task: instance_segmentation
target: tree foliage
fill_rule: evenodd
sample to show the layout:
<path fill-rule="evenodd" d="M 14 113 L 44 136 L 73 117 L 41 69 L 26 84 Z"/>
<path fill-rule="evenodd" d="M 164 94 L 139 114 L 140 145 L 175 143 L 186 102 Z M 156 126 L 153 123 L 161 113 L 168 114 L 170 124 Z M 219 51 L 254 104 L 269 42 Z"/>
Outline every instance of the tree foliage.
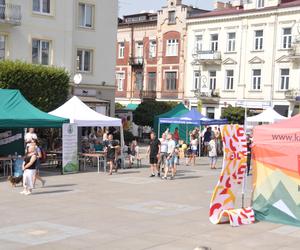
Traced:
<path fill-rule="evenodd" d="M 177 105 L 177 103 L 175 102 L 169 102 L 149 101 L 143 101 L 137 108 L 134 112 L 133 115 L 133 120 L 135 124 L 143 126 L 148 126 L 152 127 L 153 125 L 155 115 L 156 116 L 164 113 L 169 111 Z"/>
<path fill-rule="evenodd" d="M 120 103 L 115 103 L 115 108 L 116 110 L 120 110 L 125 108 L 125 106 Z"/>
<path fill-rule="evenodd" d="M 2 61 L 0 64 L 0 88 L 11 89 L 19 89 L 25 98 L 38 108 L 46 112 L 52 111 L 61 105 L 66 101 L 68 96 L 70 76 L 65 69 L 31 64 L 19 61 Z"/>
<path fill-rule="evenodd" d="M 227 119 L 229 123 L 234 124 L 239 124 L 243 125 L 244 124 L 245 116 L 245 108 L 241 107 L 234 107 L 230 105 L 229 106 L 222 110 L 222 113 L 221 118 L 223 119 Z M 252 112 L 248 110 L 247 113 L 248 116 L 251 116 L 252 114 Z"/>

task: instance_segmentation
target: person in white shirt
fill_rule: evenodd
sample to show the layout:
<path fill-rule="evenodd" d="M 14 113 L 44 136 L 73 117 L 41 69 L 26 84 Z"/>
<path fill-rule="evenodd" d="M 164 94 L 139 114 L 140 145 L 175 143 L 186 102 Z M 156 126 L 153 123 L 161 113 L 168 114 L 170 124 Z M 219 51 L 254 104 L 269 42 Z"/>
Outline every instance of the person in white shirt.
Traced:
<path fill-rule="evenodd" d="M 167 139 L 168 137 L 168 150 L 167 163 L 167 167 L 165 167 L 165 173 L 163 178 L 161 178 L 167 180 L 167 176 L 168 174 L 170 168 L 172 173 L 171 179 L 172 181 L 175 177 L 175 173 L 176 169 L 175 167 L 176 161 L 176 153 L 175 155 L 176 144 L 171 133 L 169 133 Z"/>
<path fill-rule="evenodd" d="M 26 133 L 24 138 L 26 145 L 26 151 L 27 153 L 27 149 L 33 141 L 33 140 L 37 140 L 37 135 L 34 130 L 34 128 L 29 128 L 27 133 Z"/>
<path fill-rule="evenodd" d="M 207 147 L 208 151 L 208 155 L 210 159 L 210 165 L 211 169 L 216 169 L 217 157 L 217 148 L 215 135 L 212 135 Z"/>
<path fill-rule="evenodd" d="M 162 136 L 162 138 L 160 138 L 161 146 L 160 160 L 158 166 L 158 170 L 159 174 L 161 169 L 164 173 L 164 169 L 166 165 L 166 161 L 168 154 L 168 142 L 167 138 L 166 133 L 163 133 Z"/>

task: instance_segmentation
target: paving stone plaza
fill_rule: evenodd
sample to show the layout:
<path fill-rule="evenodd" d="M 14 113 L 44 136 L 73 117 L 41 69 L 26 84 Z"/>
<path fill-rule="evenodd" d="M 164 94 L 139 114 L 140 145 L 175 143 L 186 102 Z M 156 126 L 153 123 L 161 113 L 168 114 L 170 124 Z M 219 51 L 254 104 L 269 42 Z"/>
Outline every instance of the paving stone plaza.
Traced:
<path fill-rule="evenodd" d="M 44 188 L 38 187 L 31 196 L 24 196 L 20 194 L 21 188 L 11 188 L 3 178 L 0 182 L 1 202 L 0 246 L 0 250 L 21 249 L 69 249 L 140 250 L 144 249 L 163 250 L 192 250 L 198 247 L 207 247 L 214 250 L 237 249 L 267 249 L 286 250 L 299 249 L 300 239 L 300 232 L 299 228 L 264 222 L 259 222 L 253 225 L 234 228 L 227 224 L 214 226 L 208 221 L 208 210 L 211 193 L 217 181 L 220 170 L 209 170 L 208 159 L 200 159 L 196 167 L 186 166 L 179 167 L 177 177 L 174 181 L 156 178 L 149 178 L 149 171 L 146 167 L 122 170 L 117 174 L 110 176 L 102 172 L 98 174 L 93 169 L 89 172 L 63 176 L 52 172 L 45 172 L 47 182 Z M 247 192 L 247 204 L 250 199 L 250 192 Z M 250 179 L 247 186 L 250 190 Z M 237 204 L 241 204 L 241 200 L 237 200 Z M 222 163 L 219 159 L 219 168 Z"/>

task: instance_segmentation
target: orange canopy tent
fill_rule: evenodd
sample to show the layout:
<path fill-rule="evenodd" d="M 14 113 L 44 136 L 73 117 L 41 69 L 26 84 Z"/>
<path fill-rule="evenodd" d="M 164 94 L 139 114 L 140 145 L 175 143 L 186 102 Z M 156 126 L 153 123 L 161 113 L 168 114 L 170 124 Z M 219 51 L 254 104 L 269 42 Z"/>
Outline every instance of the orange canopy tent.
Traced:
<path fill-rule="evenodd" d="M 255 214 L 257 220 L 267 220 L 273 222 L 300 226 L 300 114 L 290 119 L 274 124 L 261 126 L 257 126 L 254 130 L 254 134 L 253 139 L 254 143 L 253 152 L 254 182 L 253 207 Z"/>

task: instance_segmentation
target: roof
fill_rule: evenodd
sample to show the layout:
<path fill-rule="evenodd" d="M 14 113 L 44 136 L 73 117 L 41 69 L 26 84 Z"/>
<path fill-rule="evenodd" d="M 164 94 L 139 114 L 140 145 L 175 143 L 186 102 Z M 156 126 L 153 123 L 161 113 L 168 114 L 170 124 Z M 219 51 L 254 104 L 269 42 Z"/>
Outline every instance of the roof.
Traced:
<path fill-rule="evenodd" d="M 78 97 L 82 102 L 87 103 L 100 103 L 98 104 L 102 103 L 101 104 L 105 103 L 109 103 L 109 101 L 105 100 L 98 99 L 94 97 L 84 96 L 80 96 Z"/>
<path fill-rule="evenodd" d="M 263 12 L 273 10 L 285 8 L 294 7 L 300 6 L 300 0 L 289 1 L 287 0 L 285 1 L 284 1 L 280 4 L 276 6 L 262 8 L 260 9 L 252 9 L 246 10 L 242 8 L 234 8 L 236 7 L 222 9 L 220 10 L 213 10 L 209 12 L 192 15 L 188 19 L 201 18 L 211 17 L 222 16 L 235 15 L 242 14 L 259 12 Z"/>
<path fill-rule="evenodd" d="M 261 123 L 259 122 L 266 123 L 273 123 L 282 120 L 286 119 L 286 117 L 282 116 L 276 112 L 273 108 L 269 108 L 267 109 L 261 113 L 257 115 L 253 116 L 247 118 L 247 123 Z"/>
<path fill-rule="evenodd" d="M 112 126 L 122 126 L 121 120 L 116 118 L 112 118 L 107 116 L 105 116 L 95 111 L 90 108 L 85 104 L 76 96 L 74 96 L 59 108 L 49 113 L 51 114 L 56 115 L 70 119 L 70 123 L 75 123 L 79 126 L 88 127 L 97 126 L 101 127 Z"/>
<path fill-rule="evenodd" d="M 38 128 L 46 127 L 48 128 L 61 127 L 63 123 L 67 123 L 69 121 L 68 119 L 50 115 L 38 109 L 28 102 L 24 97 L 19 90 L 0 89 L 0 128 L 27 128 L 31 127 Z"/>

